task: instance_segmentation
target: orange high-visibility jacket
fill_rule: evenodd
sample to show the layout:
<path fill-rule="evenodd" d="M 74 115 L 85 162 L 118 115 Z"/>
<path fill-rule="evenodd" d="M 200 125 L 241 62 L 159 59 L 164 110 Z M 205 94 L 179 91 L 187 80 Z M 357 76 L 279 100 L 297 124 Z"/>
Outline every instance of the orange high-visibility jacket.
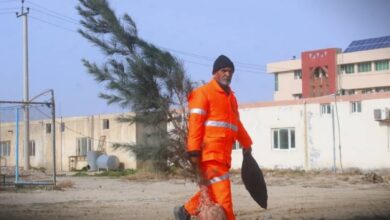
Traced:
<path fill-rule="evenodd" d="M 214 160 L 226 164 L 230 167 L 231 163 L 231 155 L 233 143 L 238 140 L 244 149 L 252 146 L 252 141 L 247 132 L 240 121 L 237 102 L 232 90 L 228 95 L 213 78 L 208 84 L 200 87 L 192 92 L 189 97 L 189 130 L 187 148 L 187 152 L 191 153 L 196 152 L 200 152 L 200 160 L 205 161 Z"/>

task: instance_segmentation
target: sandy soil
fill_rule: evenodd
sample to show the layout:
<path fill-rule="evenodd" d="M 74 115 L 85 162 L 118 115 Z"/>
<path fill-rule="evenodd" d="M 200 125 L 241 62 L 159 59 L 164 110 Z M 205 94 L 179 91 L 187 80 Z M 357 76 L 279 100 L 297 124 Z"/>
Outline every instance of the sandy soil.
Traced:
<path fill-rule="evenodd" d="M 73 187 L 60 190 L 34 189 L 0 189 L 0 218 L 9 220 L 16 219 L 52 219 L 56 220 L 69 219 L 105 220 L 110 219 L 120 220 L 125 219 L 173 219 L 172 210 L 174 206 L 184 203 L 197 189 L 196 185 L 187 180 L 180 179 L 160 180 L 130 180 L 122 178 L 92 177 L 80 177 L 65 176 L 57 178 L 59 182 L 70 181 L 74 183 Z M 279 173 L 267 172 L 266 176 L 269 198 L 269 208 L 265 210 L 259 207 L 251 198 L 242 184 L 239 175 L 235 174 L 232 178 L 232 184 L 234 207 L 237 219 L 390 219 L 390 179 L 387 175 L 377 184 L 373 177 L 362 174 L 338 174 L 324 173 L 320 174 L 300 173 Z"/>

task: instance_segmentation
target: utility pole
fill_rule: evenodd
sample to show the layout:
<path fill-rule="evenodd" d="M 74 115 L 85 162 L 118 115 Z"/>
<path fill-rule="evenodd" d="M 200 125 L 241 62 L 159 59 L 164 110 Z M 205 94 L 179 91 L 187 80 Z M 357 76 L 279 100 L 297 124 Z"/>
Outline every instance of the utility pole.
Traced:
<path fill-rule="evenodd" d="M 29 12 L 29 8 L 26 8 L 26 12 L 24 9 L 24 0 L 22 0 L 22 4 L 21 11 L 20 13 L 16 13 L 17 18 L 22 17 L 23 17 L 23 91 L 24 89 L 23 96 L 23 101 L 25 102 L 29 102 L 29 88 L 28 65 L 28 18 L 27 16 Z M 24 168 L 25 170 L 29 170 L 30 166 L 29 161 L 29 126 L 30 122 L 29 115 L 29 105 L 25 103 L 24 108 L 24 163 Z"/>

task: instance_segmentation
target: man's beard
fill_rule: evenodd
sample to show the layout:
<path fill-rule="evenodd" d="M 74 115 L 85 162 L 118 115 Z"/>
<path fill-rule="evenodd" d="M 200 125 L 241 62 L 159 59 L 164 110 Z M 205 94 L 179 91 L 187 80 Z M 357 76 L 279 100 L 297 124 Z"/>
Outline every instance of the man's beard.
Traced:
<path fill-rule="evenodd" d="M 220 78 L 222 79 L 218 79 L 220 80 L 218 81 L 221 85 L 225 86 L 229 86 L 231 82 L 231 78 Z"/>

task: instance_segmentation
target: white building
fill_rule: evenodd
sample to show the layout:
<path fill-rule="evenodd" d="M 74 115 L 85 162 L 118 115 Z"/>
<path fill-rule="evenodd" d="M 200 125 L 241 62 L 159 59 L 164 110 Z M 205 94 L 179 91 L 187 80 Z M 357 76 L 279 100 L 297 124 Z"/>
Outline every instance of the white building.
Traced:
<path fill-rule="evenodd" d="M 263 103 L 256 103 L 240 106 L 240 116 L 242 121 L 253 141 L 253 154 L 261 167 L 272 168 L 313 169 L 321 169 L 346 168 L 374 169 L 385 168 L 390 168 L 390 116 L 388 111 L 390 106 L 390 92 L 382 93 L 353 95 L 343 96 L 328 96 L 298 100 L 278 101 Z M 240 168 L 242 161 L 241 150 L 233 150 L 233 168 Z M 382 116 L 375 118 L 374 113 L 376 109 L 381 110 Z"/>
<path fill-rule="evenodd" d="M 103 115 L 98 115 L 61 118 L 56 118 L 56 170 L 67 171 L 74 169 L 80 169 L 88 164 L 86 155 L 88 151 L 101 151 L 108 155 L 113 155 L 117 157 L 123 168 L 136 168 L 137 166 L 135 155 L 130 151 L 120 149 L 115 150 L 111 147 L 115 143 L 137 143 L 142 140 L 145 128 L 138 123 L 131 124 L 118 122 L 117 119 L 121 114 L 107 114 Z M 43 167 L 51 171 L 53 162 L 52 139 L 52 127 L 51 120 L 36 120 L 30 122 L 30 165 L 37 168 Z M 0 136 L 0 166 L 15 166 L 16 127 L 15 122 L 1 123 Z M 22 121 L 19 126 L 19 166 L 23 167 L 24 148 L 23 147 L 23 125 Z"/>
<path fill-rule="evenodd" d="M 389 113 L 390 105 L 390 36 L 385 37 L 354 41 L 350 45 L 342 54 L 339 49 L 328 49 L 303 52 L 302 58 L 271 63 L 267 65 L 267 71 L 275 75 L 275 86 L 274 101 L 265 103 L 254 103 L 240 106 L 240 115 L 244 125 L 253 139 L 253 155 L 261 166 L 268 168 L 287 168 L 310 169 L 356 168 L 367 169 L 390 168 L 390 117 Z M 241 167 L 242 157 L 240 150 L 234 150 L 232 167 L 237 168 Z"/>

